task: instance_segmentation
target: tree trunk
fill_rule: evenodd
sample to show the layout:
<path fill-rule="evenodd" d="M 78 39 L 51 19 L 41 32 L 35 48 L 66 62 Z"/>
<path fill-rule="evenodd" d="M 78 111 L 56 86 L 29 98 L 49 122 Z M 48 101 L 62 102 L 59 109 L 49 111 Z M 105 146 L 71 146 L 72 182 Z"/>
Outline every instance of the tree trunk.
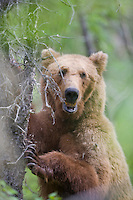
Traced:
<path fill-rule="evenodd" d="M 26 65 L 24 70 L 22 71 L 16 66 L 11 66 L 9 62 L 8 62 L 1 53 L 0 58 L 0 128 L 1 126 L 0 133 L 0 164 L 1 168 L 0 173 L 0 178 L 5 180 L 10 186 L 18 191 L 18 195 L 19 199 L 22 199 L 22 186 L 25 173 L 25 166 L 23 154 L 25 145 L 24 142 L 27 130 L 27 125 L 29 117 L 30 106 L 31 104 L 34 79 L 33 68 L 30 64 Z"/>
<path fill-rule="evenodd" d="M 89 56 L 93 53 L 95 52 L 95 48 L 93 40 L 91 36 L 87 27 L 87 24 L 84 18 L 84 15 L 80 13 L 79 16 L 79 20 L 81 27 L 82 33 L 84 40 L 84 41 L 86 48 L 86 55 Z"/>
<path fill-rule="evenodd" d="M 18 198 L 23 200 L 22 189 L 23 181 L 25 173 L 25 166 L 23 154 L 25 146 L 24 140 L 26 136 L 28 120 L 29 118 L 30 108 L 31 104 L 34 79 L 33 66 L 28 60 L 24 66 L 24 70 L 20 69 L 19 65 L 12 60 L 12 65 L 10 64 L 9 51 L 9 47 L 8 40 L 6 35 L 2 34 L 2 37 L 0 37 L 0 46 L 1 44 L 0 53 L 0 128 L 0 167 L 1 165 L 0 172 L 0 179 L 7 181 L 5 182 L 18 191 Z M 3 17 L 4 13 L 9 11 L 13 6 L 14 4 L 19 2 L 19 0 L 0 0 L 0 15 L 1 19 L 0 24 L 0 33 L 4 32 L 6 22 Z M 28 56 L 28 51 L 24 53 Z"/>

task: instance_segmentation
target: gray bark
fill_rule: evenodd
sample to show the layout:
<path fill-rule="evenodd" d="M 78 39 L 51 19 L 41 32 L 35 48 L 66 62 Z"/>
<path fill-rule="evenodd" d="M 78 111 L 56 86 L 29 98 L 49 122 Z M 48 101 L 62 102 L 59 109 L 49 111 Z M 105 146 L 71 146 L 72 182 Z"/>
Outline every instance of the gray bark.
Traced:
<path fill-rule="evenodd" d="M 28 121 L 29 117 L 30 106 L 32 98 L 33 83 L 34 77 L 33 68 L 28 62 L 23 71 L 22 71 L 16 66 L 11 66 L 9 62 L 6 60 L 2 54 L 0 54 L 0 128 L 0 164 L 1 168 L 0 173 L 0 179 L 4 180 L 11 186 L 18 191 L 18 195 L 19 199 L 22 199 L 22 186 L 25 173 L 25 166 L 23 154 L 25 146 L 24 140 L 26 136 L 27 128 Z"/>

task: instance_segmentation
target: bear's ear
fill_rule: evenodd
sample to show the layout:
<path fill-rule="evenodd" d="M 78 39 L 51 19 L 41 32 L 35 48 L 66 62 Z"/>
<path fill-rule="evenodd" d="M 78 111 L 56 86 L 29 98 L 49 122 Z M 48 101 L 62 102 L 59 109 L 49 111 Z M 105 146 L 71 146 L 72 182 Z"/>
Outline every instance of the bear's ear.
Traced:
<path fill-rule="evenodd" d="M 50 48 L 46 49 L 45 48 L 42 52 L 41 56 L 42 60 L 42 64 L 45 68 L 46 67 L 51 63 L 57 60 L 55 59 L 60 56 L 60 53 L 57 52 Z"/>
<path fill-rule="evenodd" d="M 88 58 L 96 65 L 97 70 L 100 76 L 102 73 L 105 69 L 107 64 L 108 57 L 109 56 L 101 51 L 98 52 L 93 54 Z"/>

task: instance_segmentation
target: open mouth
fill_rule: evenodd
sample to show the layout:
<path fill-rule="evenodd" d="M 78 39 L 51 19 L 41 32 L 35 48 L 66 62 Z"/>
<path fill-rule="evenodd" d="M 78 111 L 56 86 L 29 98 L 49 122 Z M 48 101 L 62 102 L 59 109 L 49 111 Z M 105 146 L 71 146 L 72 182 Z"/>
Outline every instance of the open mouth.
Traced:
<path fill-rule="evenodd" d="M 74 104 L 69 103 L 65 102 L 63 104 L 63 110 L 69 113 L 75 113 L 77 110 L 77 104 L 76 103 Z"/>

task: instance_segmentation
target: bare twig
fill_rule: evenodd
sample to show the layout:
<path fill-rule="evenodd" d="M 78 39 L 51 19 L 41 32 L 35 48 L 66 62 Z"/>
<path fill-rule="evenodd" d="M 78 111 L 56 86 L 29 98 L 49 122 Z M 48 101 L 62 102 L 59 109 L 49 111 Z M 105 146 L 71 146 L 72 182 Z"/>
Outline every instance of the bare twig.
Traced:
<path fill-rule="evenodd" d="M 68 2 L 69 3 L 64 2 L 66 1 L 60 0 L 62 3 L 69 7 L 71 7 L 72 11 L 72 14 L 71 19 L 69 24 L 70 26 L 72 22 L 74 17 L 75 12 L 74 8 L 75 6 L 70 4 L 69 0 L 67 0 Z"/>

